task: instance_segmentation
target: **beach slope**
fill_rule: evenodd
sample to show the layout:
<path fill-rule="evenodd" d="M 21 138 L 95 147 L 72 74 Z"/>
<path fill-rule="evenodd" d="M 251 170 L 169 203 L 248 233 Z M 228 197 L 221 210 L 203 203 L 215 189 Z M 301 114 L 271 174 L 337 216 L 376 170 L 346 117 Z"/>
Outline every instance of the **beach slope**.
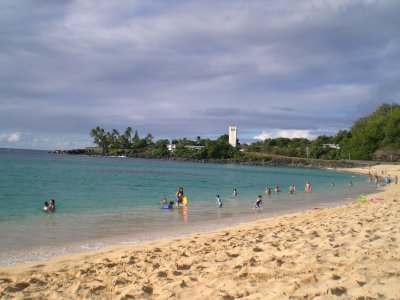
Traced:
<path fill-rule="evenodd" d="M 148 243 L 103 249 L 96 252 L 60 257 L 41 263 L 4 268 L 0 269 L 0 299 L 7 299 L 83 299 L 189 299 L 233 299 L 237 298 L 254 299 L 400 299 L 400 185 L 392 185 L 379 194 L 368 196 L 366 204 L 354 203 L 326 209 L 316 209 L 271 219 L 262 220 L 214 232 L 156 241 Z M 389 168 L 392 176 L 399 174 L 400 166 L 379 166 Z M 355 171 L 367 172 L 363 169 Z"/>

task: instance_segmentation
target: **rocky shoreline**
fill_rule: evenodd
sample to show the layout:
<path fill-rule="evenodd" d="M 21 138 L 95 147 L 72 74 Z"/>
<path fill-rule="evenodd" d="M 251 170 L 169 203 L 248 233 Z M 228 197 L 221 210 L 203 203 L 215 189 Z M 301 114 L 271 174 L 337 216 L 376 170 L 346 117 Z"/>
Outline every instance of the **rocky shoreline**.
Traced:
<path fill-rule="evenodd" d="M 166 160 L 182 161 L 193 162 L 205 163 L 220 164 L 231 164 L 246 165 L 257 166 L 280 167 L 301 168 L 320 169 L 324 169 L 349 168 L 370 166 L 379 164 L 379 162 L 368 162 L 362 161 L 358 162 L 354 161 L 346 161 L 342 160 L 338 161 L 334 161 L 296 158 L 286 157 L 271 156 L 263 158 L 255 159 L 245 159 L 241 160 L 225 159 L 208 159 L 196 160 L 183 158 L 179 158 L 173 157 L 165 159 Z"/>
<path fill-rule="evenodd" d="M 256 166 L 281 167 L 299 168 L 320 169 L 326 169 L 366 167 L 381 164 L 381 162 L 373 161 L 360 161 L 338 160 L 329 160 L 311 159 L 291 157 L 268 155 L 249 155 L 239 159 L 196 159 L 180 157 L 167 157 L 161 158 L 149 156 L 148 154 L 143 153 L 139 153 L 128 157 L 146 159 L 153 159 L 200 163 L 223 164 L 249 165 Z M 85 149 L 76 149 L 72 150 L 67 150 L 63 151 L 57 150 L 49 153 L 59 154 L 76 155 L 91 155 L 86 152 Z"/>

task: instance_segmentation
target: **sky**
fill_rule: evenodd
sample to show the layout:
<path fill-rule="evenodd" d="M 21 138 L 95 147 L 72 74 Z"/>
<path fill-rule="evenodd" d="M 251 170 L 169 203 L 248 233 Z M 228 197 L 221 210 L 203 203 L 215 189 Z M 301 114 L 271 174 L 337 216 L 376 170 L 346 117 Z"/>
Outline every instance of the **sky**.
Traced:
<path fill-rule="evenodd" d="M 351 0 L 269 1 L 233 0 L 219 1 L 131 0 L 107 1 L 1 0 L 0 5 L 0 147 L 35 149 L 74 149 L 93 145 L 89 130 L 98 126 L 108 131 L 116 129 L 122 132 L 129 126 L 138 131 L 141 138 L 150 133 L 157 139 L 195 138 L 199 136 L 213 139 L 228 133 L 228 125 L 237 125 L 240 143 L 277 137 L 303 137 L 312 139 L 321 134 L 334 135 L 338 130 L 350 128 L 357 119 L 372 112 L 383 103 L 400 103 L 400 0 Z"/>

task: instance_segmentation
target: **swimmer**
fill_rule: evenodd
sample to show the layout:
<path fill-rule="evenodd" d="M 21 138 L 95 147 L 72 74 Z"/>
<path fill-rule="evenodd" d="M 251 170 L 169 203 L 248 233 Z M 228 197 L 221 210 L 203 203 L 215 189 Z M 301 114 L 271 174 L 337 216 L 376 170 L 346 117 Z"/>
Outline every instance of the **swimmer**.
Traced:
<path fill-rule="evenodd" d="M 292 194 L 295 192 L 295 186 L 293 183 L 289 188 L 289 193 Z"/>
<path fill-rule="evenodd" d="M 233 192 L 233 196 L 236 196 L 237 194 L 237 189 L 235 188 Z"/>
<path fill-rule="evenodd" d="M 216 202 L 220 209 L 223 205 L 223 204 L 222 200 L 221 200 L 219 195 L 216 195 L 217 200 L 216 201 Z"/>
<path fill-rule="evenodd" d="M 267 196 L 270 196 L 271 194 L 271 188 L 270 187 L 266 187 L 266 191 L 265 191 Z"/>
<path fill-rule="evenodd" d="M 44 203 L 43 211 L 48 212 L 49 212 L 49 204 L 47 201 L 45 202 Z"/>
<path fill-rule="evenodd" d="M 55 200 L 53 199 L 50 200 L 49 211 L 54 212 L 55 212 L 56 208 L 55 204 Z"/>
<path fill-rule="evenodd" d="M 258 197 L 255 203 L 255 205 L 254 210 L 259 209 L 261 208 L 262 202 L 262 195 L 258 195 Z"/>
<path fill-rule="evenodd" d="M 310 182 L 307 182 L 305 186 L 305 191 L 307 192 L 311 192 L 312 189 L 311 186 Z"/>
<path fill-rule="evenodd" d="M 274 190 L 275 192 L 276 193 L 277 193 L 281 192 L 279 188 L 279 186 L 276 186 Z"/>
<path fill-rule="evenodd" d="M 174 203 L 175 202 L 171 201 L 162 208 L 167 209 L 172 209 L 174 204 Z"/>
<path fill-rule="evenodd" d="M 351 180 L 348 185 L 351 186 L 353 186 L 353 184 Z"/>
<path fill-rule="evenodd" d="M 163 204 L 167 204 L 167 199 L 164 197 L 160 203 Z"/>

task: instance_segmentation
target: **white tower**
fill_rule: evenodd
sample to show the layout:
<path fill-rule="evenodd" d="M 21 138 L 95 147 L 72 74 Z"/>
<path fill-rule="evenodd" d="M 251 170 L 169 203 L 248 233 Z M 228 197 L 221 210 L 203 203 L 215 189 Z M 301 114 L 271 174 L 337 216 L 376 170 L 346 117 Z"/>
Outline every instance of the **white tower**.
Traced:
<path fill-rule="evenodd" d="M 237 145 L 237 126 L 235 125 L 230 125 L 229 128 L 229 143 L 232 147 L 236 147 Z"/>

